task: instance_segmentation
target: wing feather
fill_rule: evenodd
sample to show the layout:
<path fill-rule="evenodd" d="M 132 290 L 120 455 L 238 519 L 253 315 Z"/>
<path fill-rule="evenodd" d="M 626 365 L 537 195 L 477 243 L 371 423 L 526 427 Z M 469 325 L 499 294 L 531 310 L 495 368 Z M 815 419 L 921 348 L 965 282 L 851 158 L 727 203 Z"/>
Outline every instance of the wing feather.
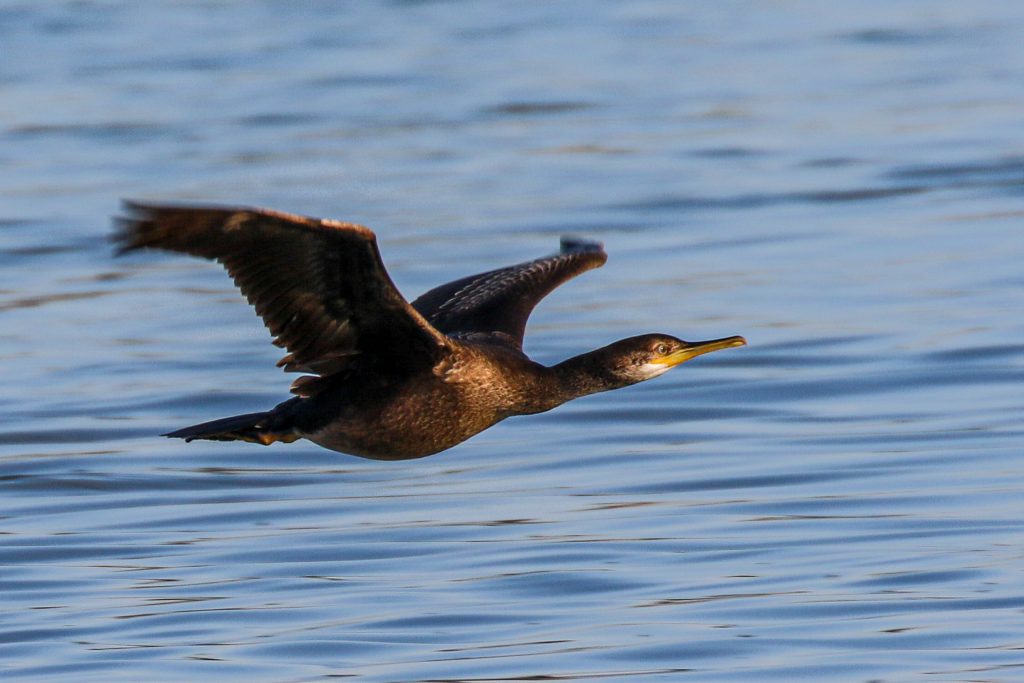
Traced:
<path fill-rule="evenodd" d="M 527 320 L 539 301 L 560 285 L 585 271 L 599 267 L 605 263 L 607 256 L 600 243 L 562 238 L 560 253 L 551 256 L 463 278 L 432 289 L 412 302 L 412 306 L 437 329 L 446 334 L 498 333 L 513 341 L 517 348 L 521 348 Z"/>
<path fill-rule="evenodd" d="M 373 231 L 357 224 L 311 218 L 263 209 L 156 205 L 126 202 L 114 238 L 120 253 L 145 248 L 157 248 L 220 261 L 272 334 L 274 343 L 289 351 L 279 364 L 287 370 L 329 375 L 344 370 L 356 355 L 386 359 L 386 368 L 438 362 L 451 351 L 448 338 L 432 326 L 400 295 L 383 266 Z"/>

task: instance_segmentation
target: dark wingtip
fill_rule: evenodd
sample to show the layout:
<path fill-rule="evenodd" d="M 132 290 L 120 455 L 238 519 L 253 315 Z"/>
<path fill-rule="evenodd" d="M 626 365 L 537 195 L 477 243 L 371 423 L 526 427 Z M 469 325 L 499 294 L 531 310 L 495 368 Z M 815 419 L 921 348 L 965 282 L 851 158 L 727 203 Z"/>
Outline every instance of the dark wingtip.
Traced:
<path fill-rule="evenodd" d="M 120 214 L 113 217 L 114 230 L 107 238 L 114 246 L 114 256 L 121 256 L 139 247 L 136 243 L 136 231 L 140 221 L 144 220 L 147 209 L 145 205 L 134 200 L 121 198 L 120 203 Z"/>
<path fill-rule="evenodd" d="M 149 246 L 152 238 L 149 230 L 152 226 L 155 213 L 160 207 L 136 200 L 121 198 L 120 203 L 120 213 L 113 217 L 114 230 L 109 236 L 109 241 L 115 246 L 115 256 L 121 256 L 129 252 Z"/>
<path fill-rule="evenodd" d="M 564 254 L 578 252 L 586 252 L 603 253 L 603 245 L 599 242 L 571 236 L 562 236 L 560 242 L 560 251 Z"/>

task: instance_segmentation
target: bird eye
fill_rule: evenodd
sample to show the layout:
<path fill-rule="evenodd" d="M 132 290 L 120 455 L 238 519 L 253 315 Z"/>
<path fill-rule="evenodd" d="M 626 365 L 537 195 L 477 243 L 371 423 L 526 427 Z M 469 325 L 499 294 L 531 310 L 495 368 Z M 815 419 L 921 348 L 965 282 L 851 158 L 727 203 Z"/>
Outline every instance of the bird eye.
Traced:
<path fill-rule="evenodd" d="M 668 355 L 668 349 L 667 345 L 663 343 L 659 343 L 656 347 L 656 353 L 659 355 Z"/>

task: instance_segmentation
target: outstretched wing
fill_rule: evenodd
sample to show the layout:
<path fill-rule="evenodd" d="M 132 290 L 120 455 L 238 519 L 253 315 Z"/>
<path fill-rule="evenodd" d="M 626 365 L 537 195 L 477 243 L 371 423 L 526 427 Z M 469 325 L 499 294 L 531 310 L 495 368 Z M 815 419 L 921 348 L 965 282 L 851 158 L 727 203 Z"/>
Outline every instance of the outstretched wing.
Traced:
<path fill-rule="evenodd" d="M 408 304 L 395 287 L 382 263 L 373 231 L 357 224 L 311 218 L 261 209 L 153 205 L 124 202 L 125 216 L 117 218 L 118 229 L 113 238 L 121 253 L 147 247 L 179 252 L 219 261 L 275 337 L 274 343 L 290 352 L 277 364 L 289 371 L 309 372 L 325 376 L 344 370 L 356 354 L 372 354 L 386 360 L 385 368 L 408 368 L 410 364 L 434 364 L 448 352 L 448 340 Z"/>
<path fill-rule="evenodd" d="M 517 347 L 521 348 L 526 324 L 529 316 L 540 300 L 560 285 L 583 272 L 603 265 L 608 258 L 600 243 L 563 238 L 559 254 L 467 277 L 432 289 L 414 301 L 411 305 L 437 329 L 446 334 L 465 333 L 501 333 L 511 338 Z"/>

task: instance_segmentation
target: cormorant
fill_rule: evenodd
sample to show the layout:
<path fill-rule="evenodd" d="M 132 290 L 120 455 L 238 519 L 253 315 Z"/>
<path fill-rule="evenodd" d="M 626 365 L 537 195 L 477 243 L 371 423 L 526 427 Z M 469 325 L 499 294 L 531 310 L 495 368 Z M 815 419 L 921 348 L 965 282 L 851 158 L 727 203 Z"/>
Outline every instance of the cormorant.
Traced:
<path fill-rule="evenodd" d="M 656 376 L 698 355 L 747 343 L 739 336 L 692 343 L 664 334 L 647 334 L 628 338 L 547 367 L 530 360 L 521 349 L 526 322 L 535 305 L 558 286 L 583 272 L 603 265 L 608 257 L 599 243 L 562 238 L 559 254 L 463 278 L 431 290 L 410 304 L 400 294 L 384 268 L 372 230 L 360 225 L 254 208 L 170 206 L 126 202 L 114 237 L 119 253 L 151 247 L 220 261 L 286 353 L 277 365 L 286 371 L 305 372 L 290 387 L 296 396 L 265 412 L 228 417 L 164 434 L 185 439 L 240 440 L 264 444 L 305 438 L 325 448 L 371 459 L 392 460 L 419 458 L 450 448 L 509 416 L 544 412 L 574 398 L 630 385 Z"/>

